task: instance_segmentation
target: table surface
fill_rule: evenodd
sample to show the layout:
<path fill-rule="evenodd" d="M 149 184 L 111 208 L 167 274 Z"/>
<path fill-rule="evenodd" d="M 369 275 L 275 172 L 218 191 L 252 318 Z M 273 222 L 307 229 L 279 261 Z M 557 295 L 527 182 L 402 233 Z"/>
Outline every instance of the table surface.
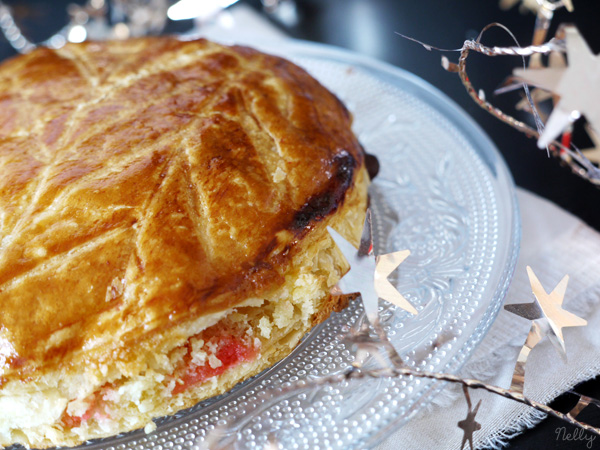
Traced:
<path fill-rule="evenodd" d="M 272 22 L 295 38 L 325 43 L 353 50 L 390 63 L 415 74 L 441 90 L 471 115 L 495 143 L 508 164 L 517 185 L 543 196 L 579 217 L 596 229 L 600 229 L 600 189 L 572 174 L 535 145 L 535 141 L 506 125 L 479 107 L 468 95 L 456 74 L 446 72 L 440 65 L 441 53 L 427 51 L 421 46 L 400 37 L 400 33 L 442 48 L 460 48 L 465 39 L 474 39 L 485 25 L 496 21 L 507 26 L 522 45 L 530 45 L 535 19 L 532 13 L 521 13 L 517 6 L 507 11 L 500 10 L 497 0 L 465 0 L 457 1 L 421 0 L 417 2 L 394 0 L 297 0 L 299 22 L 287 27 L 276 21 Z M 469 60 L 469 75 L 476 88 L 482 88 L 494 105 L 511 114 L 515 113 L 515 104 L 520 98 L 518 94 L 493 97 L 492 92 L 521 61 L 515 57 L 488 57 L 473 55 Z M 57 0 L 52 1 L 5 1 L 14 6 L 17 12 L 39 25 L 28 27 L 32 39 L 41 40 L 59 29 L 66 21 L 66 5 L 73 1 Z M 594 53 L 600 52 L 600 32 L 596 24 L 600 17 L 594 8 L 595 1 L 573 0 L 575 9 L 572 14 L 563 9 L 556 13 L 550 31 L 552 37 L 559 23 L 576 23 Z M 563 449 L 586 448 L 587 441 L 564 441 L 556 439 L 556 430 L 564 424 L 556 419 L 546 419 L 540 425 L 511 440 L 509 448 L 518 449 L 540 448 L 547 449 Z M 505 32 L 495 29 L 486 34 L 483 44 L 512 45 L 511 40 Z M 576 391 L 600 399 L 600 377 L 576 387 Z M 578 418 L 596 426 L 600 425 L 600 409 L 589 407 Z M 553 406 L 566 412 L 574 405 L 573 396 L 566 395 L 554 401 Z M 7 42 L 0 38 L 0 60 L 15 54 Z M 578 124 L 575 130 L 581 148 L 589 145 Z M 262 11 L 260 0 L 241 0 Z M 451 60 L 456 61 L 459 53 L 445 53 Z M 521 113 L 514 116 L 524 121 L 528 117 Z"/>

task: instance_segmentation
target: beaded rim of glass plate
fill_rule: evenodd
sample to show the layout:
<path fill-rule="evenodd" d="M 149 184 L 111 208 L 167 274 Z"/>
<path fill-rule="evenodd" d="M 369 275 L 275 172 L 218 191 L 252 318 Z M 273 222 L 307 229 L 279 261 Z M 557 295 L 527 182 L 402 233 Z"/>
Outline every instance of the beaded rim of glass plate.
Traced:
<path fill-rule="evenodd" d="M 519 215 L 511 176 L 491 141 L 461 109 L 424 81 L 397 68 L 357 54 L 318 44 L 290 41 L 276 45 L 255 45 L 264 50 L 287 57 L 305 68 L 343 100 L 355 117 L 355 132 L 369 153 L 377 155 L 382 167 L 370 190 L 374 240 L 376 254 L 409 248 L 411 255 L 389 279 L 420 313 L 414 317 L 392 305 L 380 301 L 380 319 L 389 338 L 408 367 L 437 372 L 456 373 L 488 331 L 503 302 L 516 264 L 520 239 Z M 355 354 L 345 336 L 366 322 L 361 303 L 357 301 L 313 330 L 290 355 L 277 364 L 221 396 L 203 402 L 190 409 L 156 420 L 157 430 L 148 435 L 138 431 L 83 444 L 86 449 L 126 450 L 202 449 L 217 429 L 222 448 L 267 448 L 275 444 L 287 448 L 363 448 L 375 445 L 429 404 L 444 385 L 438 382 L 408 378 L 355 380 L 277 395 L 277 390 L 307 380 L 342 372 L 352 365 Z M 364 367 L 377 365 L 374 358 L 367 360 Z"/>

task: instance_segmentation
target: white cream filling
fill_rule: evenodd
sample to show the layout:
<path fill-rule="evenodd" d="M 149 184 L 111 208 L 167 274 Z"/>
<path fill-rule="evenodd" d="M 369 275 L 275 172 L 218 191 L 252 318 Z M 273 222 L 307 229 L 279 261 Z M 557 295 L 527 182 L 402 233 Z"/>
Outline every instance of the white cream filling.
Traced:
<path fill-rule="evenodd" d="M 91 380 L 84 377 L 74 376 L 68 380 L 62 379 L 61 375 L 57 373 L 45 374 L 40 381 L 36 383 L 24 384 L 17 381 L 11 381 L 0 390 L 0 441 L 11 441 L 11 435 L 13 431 L 47 426 L 52 427 L 60 420 L 65 410 L 72 416 L 81 416 L 86 412 L 89 405 L 88 397 L 107 382 L 112 381 L 101 375 L 103 371 L 98 371 L 98 375 Z M 109 391 L 124 401 L 130 401 L 137 404 L 142 413 L 150 407 L 142 399 L 142 394 L 148 386 L 155 386 L 157 381 L 161 382 L 164 376 L 154 371 L 149 371 L 146 375 L 136 377 L 126 382 L 117 390 Z M 230 310 L 207 315 L 197 320 L 190 328 L 197 333 L 215 324 L 234 310 Z M 238 306 L 259 306 L 264 300 L 251 297 Z M 172 364 L 165 355 L 166 364 Z M 66 386 L 70 391 L 61 389 Z"/>

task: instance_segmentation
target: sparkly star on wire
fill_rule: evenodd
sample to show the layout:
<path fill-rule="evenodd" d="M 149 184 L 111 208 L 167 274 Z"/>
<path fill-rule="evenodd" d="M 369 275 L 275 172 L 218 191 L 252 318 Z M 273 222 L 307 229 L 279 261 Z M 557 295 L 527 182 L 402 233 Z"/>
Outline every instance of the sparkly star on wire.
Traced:
<path fill-rule="evenodd" d="M 372 324 L 378 321 L 378 299 L 381 298 L 415 315 L 417 311 L 396 289 L 387 279 L 391 272 L 403 262 L 411 252 L 407 250 L 376 256 L 373 252 L 373 243 L 371 229 L 371 213 L 368 209 L 365 220 L 359 248 L 357 249 L 332 228 L 328 226 L 328 231 L 350 266 L 350 270 L 342 278 L 338 284 L 339 289 L 343 294 L 360 293 L 367 316 Z"/>
<path fill-rule="evenodd" d="M 523 81 L 550 91 L 560 96 L 560 100 L 554 108 L 538 141 L 538 146 L 543 149 L 571 123 L 583 113 L 588 121 L 600 133 L 600 104 L 598 100 L 600 93 L 600 57 L 593 54 L 578 30 L 574 26 L 565 27 L 566 45 L 568 60 L 568 67 L 564 68 L 559 67 L 539 69 L 515 69 L 514 74 Z"/>
<path fill-rule="evenodd" d="M 581 151 L 592 163 L 600 164 L 600 136 L 596 133 L 594 129 L 587 124 L 584 127 L 589 137 L 593 144 L 593 147 L 588 148 L 584 149 L 581 149 Z"/>
<path fill-rule="evenodd" d="M 553 11 L 563 6 L 570 12 L 574 10 L 572 0 L 560 0 L 556 1 L 546 0 L 521 0 L 520 11 L 522 14 L 528 10 L 532 12 L 537 12 L 541 9 L 548 11 Z M 500 0 L 499 7 L 504 10 L 507 10 L 519 3 L 519 0 Z"/>
<path fill-rule="evenodd" d="M 473 450 L 473 433 L 481 429 L 481 424 L 475 421 L 475 417 L 481 404 L 481 399 L 478 403 L 474 410 L 472 410 L 472 405 L 471 400 L 467 386 L 463 386 L 463 391 L 465 395 L 468 407 L 468 411 L 467 416 L 464 420 L 458 422 L 458 427 L 462 429 L 464 433 L 463 438 L 461 444 L 461 450 L 463 450 L 466 443 L 468 439 L 470 445 L 470 449 Z"/>
<path fill-rule="evenodd" d="M 527 270 L 531 286 L 535 299 L 532 303 L 512 304 L 503 306 L 506 310 L 524 318 L 535 321 L 540 325 L 541 332 L 548 337 L 563 359 L 566 359 L 566 351 L 562 328 L 567 327 L 583 326 L 587 325 L 587 321 L 563 309 L 562 306 L 569 278 L 567 274 L 549 295 L 547 294 L 531 267 L 527 266 Z"/>

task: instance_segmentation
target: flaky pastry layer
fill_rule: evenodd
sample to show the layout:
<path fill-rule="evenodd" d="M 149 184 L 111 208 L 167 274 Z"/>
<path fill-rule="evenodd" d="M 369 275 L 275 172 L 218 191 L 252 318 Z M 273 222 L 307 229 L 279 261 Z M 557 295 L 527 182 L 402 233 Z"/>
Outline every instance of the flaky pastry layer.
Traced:
<path fill-rule="evenodd" d="M 314 226 L 311 240 L 295 255 L 282 284 L 263 298 L 251 298 L 228 310 L 189 324 L 182 334 L 187 334 L 186 339 L 164 353 L 154 353 L 144 364 L 144 369 L 135 375 L 119 370 L 119 365 L 87 368 L 79 374 L 46 373 L 43 377 L 31 383 L 9 382 L 0 392 L 0 446 L 18 442 L 28 447 L 74 446 L 90 439 L 104 437 L 143 427 L 148 431 L 154 430 L 151 420 L 192 406 L 199 401 L 225 392 L 239 382 L 269 367 L 290 353 L 310 328 L 328 317 L 331 312 L 345 306 L 340 298 L 331 298 L 329 291 L 347 269 L 347 264 L 326 231 L 326 226 L 332 226 L 357 246 L 364 218 L 368 177 L 364 168 L 359 171 L 356 185 L 350 191 L 339 211 Z M 198 363 L 212 374 L 222 362 L 213 358 L 220 353 L 211 348 L 211 342 L 232 338 L 247 345 L 249 350 L 224 371 L 194 384 L 186 380 L 186 369 Z M 209 340 L 206 335 L 218 338 Z"/>
<path fill-rule="evenodd" d="M 188 336 L 189 324 L 222 312 L 252 297 L 263 297 L 281 284 L 293 258 L 313 235 L 309 230 L 338 209 L 364 161 L 363 153 L 350 128 L 351 117 L 338 99 L 300 68 L 287 61 L 243 47 L 228 47 L 202 40 L 185 42 L 170 38 L 147 38 L 116 42 L 69 44 L 58 50 L 39 48 L 0 65 L 0 244 L 0 385 L 15 380 L 31 379 L 59 369 L 69 375 L 113 364 L 126 376 L 139 373 L 154 352 L 164 353 Z"/>

